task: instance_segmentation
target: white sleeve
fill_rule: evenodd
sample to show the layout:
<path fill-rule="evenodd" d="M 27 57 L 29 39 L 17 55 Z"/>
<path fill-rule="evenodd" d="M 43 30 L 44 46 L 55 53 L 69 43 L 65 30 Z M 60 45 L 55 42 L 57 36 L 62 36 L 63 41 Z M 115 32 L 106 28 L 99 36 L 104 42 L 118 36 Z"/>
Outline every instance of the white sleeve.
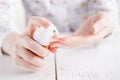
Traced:
<path fill-rule="evenodd" d="M 2 54 L 1 49 L 1 48 L 3 41 L 8 34 L 13 31 L 17 31 L 16 22 L 15 24 L 16 16 L 13 3 L 11 0 L 0 0 L 0 54 Z"/>
<path fill-rule="evenodd" d="M 108 12 L 108 16 L 109 14 L 113 19 L 117 19 L 118 17 L 118 11 L 119 13 L 118 9 L 117 0 L 88 0 L 88 7 L 89 15 L 91 16 L 97 13 L 102 11 L 103 12 Z"/>

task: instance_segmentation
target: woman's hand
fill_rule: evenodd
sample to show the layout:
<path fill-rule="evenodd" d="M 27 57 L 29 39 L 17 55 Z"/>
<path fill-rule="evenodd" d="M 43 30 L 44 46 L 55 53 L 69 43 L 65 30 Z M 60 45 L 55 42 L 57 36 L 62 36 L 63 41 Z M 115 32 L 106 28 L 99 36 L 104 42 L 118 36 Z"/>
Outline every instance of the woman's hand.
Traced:
<path fill-rule="evenodd" d="M 107 13 L 105 13 L 101 12 L 103 13 L 98 13 L 98 14 L 90 18 L 86 21 L 85 21 L 81 27 L 76 30 L 77 31 L 72 34 L 74 35 L 62 37 L 58 39 L 58 41 L 53 43 L 51 46 L 56 47 L 54 46 L 59 47 L 75 47 L 92 46 L 99 42 L 112 33 L 114 27 L 114 23 L 111 18 Z"/>
<path fill-rule="evenodd" d="M 32 33 L 35 28 L 35 26 L 39 25 L 37 24 L 44 25 L 45 27 L 49 26 L 49 21 L 43 18 L 40 18 L 35 17 L 31 18 L 28 29 L 27 33 L 23 34 L 24 35 L 19 35 L 19 34 L 12 32 L 14 33 L 9 34 L 7 38 L 5 40 L 3 44 L 3 50 L 7 53 L 11 55 L 17 65 L 20 66 L 24 67 L 31 70 L 38 70 L 46 63 L 45 58 L 47 56 L 52 52 L 55 52 L 56 50 L 56 48 L 50 48 L 48 49 L 42 46 L 32 39 Z"/>

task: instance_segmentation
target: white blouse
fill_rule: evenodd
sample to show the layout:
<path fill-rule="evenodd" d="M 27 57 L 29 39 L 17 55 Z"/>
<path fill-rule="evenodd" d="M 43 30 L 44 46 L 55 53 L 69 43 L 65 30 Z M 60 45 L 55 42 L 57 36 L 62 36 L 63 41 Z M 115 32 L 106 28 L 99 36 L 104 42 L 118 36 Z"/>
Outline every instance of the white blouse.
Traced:
<path fill-rule="evenodd" d="M 21 3 L 21 0 L 0 0 L 0 43 L 2 46 L 2 42 L 6 36 L 8 34 L 12 31 L 15 31 L 23 33 L 24 32 L 26 28 L 25 24 L 31 16 L 39 16 L 47 18 L 57 27 L 59 31 L 75 31 L 88 17 L 92 16 L 101 11 L 104 11 L 109 13 L 107 14 L 112 16 L 115 21 L 118 17 L 118 11 L 117 0 L 23 0 Z M 25 11 L 26 13 L 26 18 L 25 15 Z M 24 5 L 24 9 L 23 7 Z"/>
<path fill-rule="evenodd" d="M 112 16 L 116 11 L 117 13 L 116 9 L 117 11 L 116 4 L 116 0 L 23 0 L 24 6 L 26 10 L 27 16 L 27 18 L 30 18 L 30 16 L 41 16 L 47 18 L 53 22 L 60 31 L 75 31 L 77 27 L 78 27 L 89 17 L 95 14 L 100 11 L 104 11 L 112 13 Z"/>

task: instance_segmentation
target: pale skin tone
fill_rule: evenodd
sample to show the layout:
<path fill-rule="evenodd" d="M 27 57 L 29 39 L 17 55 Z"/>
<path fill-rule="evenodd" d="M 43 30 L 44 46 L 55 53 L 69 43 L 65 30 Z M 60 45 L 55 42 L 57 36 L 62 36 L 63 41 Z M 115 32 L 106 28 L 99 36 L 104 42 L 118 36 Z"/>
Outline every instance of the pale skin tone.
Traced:
<path fill-rule="evenodd" d="M 84 22 L 82 26 L 77 29 L 71 36 L 67 36 L 63 35 L 64 37 L 59 38 L 57 42 L 55 42 L 50 46 L 55 47 L 64 48 L 68 47 L 66 48 L 73 48 L 77 47 L 75 48 L 86 47 L 90 47 L 98 43 L 102 40 L 108 36 L 113 32 L 114 26 L 114 22 L 113 22 L 111 17 L 107 15 L 109 14 L 108 13 L 102 12 L 95 15 L 96 16 L 91 17 L 86 21 Z"/>
<path fill-rule="evenodd" d="M 56 52 L 56 48 L 52 47 L 54 48 L 49 47 L 49 49 L 46 48 L 41 45 L 32 39 L 32 37 L 34 30 L 36 26 L 41 25 L 47 27 L 51 24 L 50 23 L 47 19 L 43 18 L 34 17 L 30 19 L 27 32 L 21 35 L 17 33 L 14 32 L 9 34 L 6 38 L 3 44 L 3 50 L 13 58 L 15 62 L 18 66 L 22 66 L 29 69 L 30 70 L 34 70 L 32 71 L 36 70 L 35 71 L 40 69 L 40 67 L 44 66 L 42 65 L 46 63 L 45 58 L 46 57 L 50 54 L 52 54 L 52 52 L 54 53 Z"/>
<path fill-rule="evenodd" d="M 78 47 L 82 47 L 84 45 L 91 46 L 99 42 L 103 39 L 108 35 L 112 33 L 113 27 L 114 27 L 112 19 L 108 16 L 107 17 L 107 13 L 98 13 L 98 14 L 90 18 L 85 22 L 84 21 L 83 25 L 74 32 L 73 35 L 69 36 L 59 37 L 58 35 L 58 40 L 57 42 L 53 42 L 51 43 L 49 48 L 46 48 L 39 44 L 35 41 L 32 38 L 33 33 L 36 27 L 36 26 L 41 25 L 45 26 L 45 27 L 49 26 L 50 23 L 51 22 L 44 18 L 36 17 L 31 18 L 30 22 L 29 23 L 27 32 L 21 35 L 17 33 L 14 32 L 9 34 L 4 41 L 3 45 L 2 47 L 5 52 L 9 54 L 13 58 L 15 62 L 18 66 L 22 66 L 31 70 L 38 70 L 46 63 L 45 58 L 47 56 L 52 53 L 55 53 L 58 47 L 63 48 L 68 47 L 73 48 Z"/>

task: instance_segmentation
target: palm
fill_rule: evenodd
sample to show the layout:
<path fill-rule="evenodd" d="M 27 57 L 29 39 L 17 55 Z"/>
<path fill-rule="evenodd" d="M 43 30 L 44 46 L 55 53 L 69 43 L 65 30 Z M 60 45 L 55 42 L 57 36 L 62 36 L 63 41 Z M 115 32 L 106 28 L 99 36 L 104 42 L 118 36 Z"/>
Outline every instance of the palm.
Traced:
<path fill-rule="evenodd" d="M 91 46 L 101 41 L 103 38 L 112 33 L 113 28 L 111 27 L 113 27 L 113 23 L 109 17 L 102 13 L 103 14 L 99 13 L 101 14 L 98 14 L 95 16 L 89 19 L 85 22 L 84 23 L 83 25 L 74 32 L 72 36 L 63 37 L 62 39 L 64 39 L 64 41 L 60 41 L 58 46 L 61 47 L 78 47 L 87 46 Z"/>

